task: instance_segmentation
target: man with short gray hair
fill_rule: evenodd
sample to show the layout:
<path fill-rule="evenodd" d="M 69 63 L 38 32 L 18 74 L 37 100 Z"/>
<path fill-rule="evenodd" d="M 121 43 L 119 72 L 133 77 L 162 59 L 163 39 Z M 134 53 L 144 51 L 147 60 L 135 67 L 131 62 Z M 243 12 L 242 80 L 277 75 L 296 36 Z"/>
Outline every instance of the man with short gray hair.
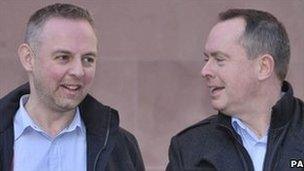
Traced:
<path fill-rule="evenodd" d="M 207 39 L 204 50 L 205 65 L 200 72 L 209 89 L 212 107 L 217 110 L 219 114 L 210 117 L 184 130 L 172 138 L 169 153 L 169 163 L 166 170 L 217 170 L 221 171 L 250 170 L 260 171 L 279 170 L 285 171 L 291 169 L 291 159 L 303 159 L 304 115 L 304 103 L 299 99 L 293 96 L 293 91 L 291 86 L 285 79 L 287 73 L 290 56 L 289 40 L 284 26 L 274 16 L 267 12 L 251 9 L 231 9 L 219 14 L 219 21 L 212 29 Z"/>
<path fill-rule="evenodd" d="M 115 170 L 138 171 L 144 170 L 143 160 L 135 137 L 130 133 L 119 126 L 118 111 L 102 104 L 87 93 L 91 86 L 95 75 L 96 65 L 98 58 L 98 43 L 93 19 L 88 11 L 80 7 L 70 4 L 53 4 L 36 11 L 31 17 L 27 25 L 25 40 L 19 47 L 18 52 L 20 60 L 29 78 L 29 83 L 23 85 L 16 89 L 0 100 L 0 171 L 82 171 L 87 170 L 92 171 Z"/>

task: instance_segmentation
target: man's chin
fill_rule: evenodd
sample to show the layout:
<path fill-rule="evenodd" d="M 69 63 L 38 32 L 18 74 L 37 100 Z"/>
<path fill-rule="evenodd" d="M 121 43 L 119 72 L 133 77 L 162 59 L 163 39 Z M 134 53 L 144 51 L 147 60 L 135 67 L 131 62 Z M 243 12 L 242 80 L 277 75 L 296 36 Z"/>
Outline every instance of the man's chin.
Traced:
<path fill-rule="evenodd" d="M 216 110 L 219 111 L 219 112 L 228 116 L 233 116 L 234 113 L 229 110 L 228 110 L 225 108 L 220 108 Z"/>
<path fill-rule="evenodd" d="M 216 104 L 212 104 L 213 109 L 220 112 L 221 113 L 231 116 L 230 115 L 229 113 L 231 112 L 227 111 L 227 107 L 226 109 L 223 105 Z"/>
<path fill-rule="evenodd" d="M 214 110 L 221 111 L 223 110 L 223 105 L 217 102 L 213 101 L 212 100 L 211 104 Z"/>
<path fill-rule="evenodd" d="M 56 103 L 58 108 L 63 112 L 73 110 L 80 104 L 81 100 L 75 100 L 67 99 L 63 99 L 61 100 Z"/>

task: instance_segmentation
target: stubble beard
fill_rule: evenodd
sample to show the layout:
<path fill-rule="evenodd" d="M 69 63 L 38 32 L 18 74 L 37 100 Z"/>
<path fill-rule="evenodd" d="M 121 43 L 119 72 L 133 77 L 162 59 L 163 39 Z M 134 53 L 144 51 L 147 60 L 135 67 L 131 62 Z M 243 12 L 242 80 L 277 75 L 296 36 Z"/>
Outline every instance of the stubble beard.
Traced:
<path fill-rule="evenodd" d="M 45 107 L 47 107 L 50 109 L 54 111 L 61 112 L 67 112 L 75 109 L 85 97 L 87 93 L 82 92 L 75 97 L 73 98 L 69 98 L 64 96 L 61 91 L 61 87 L 56 87 L 52 88 L 48 86 L 43 85 L 40 80 L 34 80 L 34 86 L 36 93 L 38 97 L 39 103 L 43 103 Z"/>

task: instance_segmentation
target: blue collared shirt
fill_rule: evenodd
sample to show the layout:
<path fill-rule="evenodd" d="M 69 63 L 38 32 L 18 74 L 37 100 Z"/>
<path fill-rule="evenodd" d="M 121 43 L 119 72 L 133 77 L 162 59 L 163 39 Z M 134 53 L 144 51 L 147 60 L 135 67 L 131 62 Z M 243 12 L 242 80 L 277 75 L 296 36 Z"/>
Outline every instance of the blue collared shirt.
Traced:
<path fill-rule="evenodd" d="M 36 124 L 29 116 L 24 106 L 29 98 L 29 95 L 23 95 L 20 100 L 20 106 L 14 118 L 14 156 L 13 167 L 14 171 L 86 171 L 86 132 L 84 124 L 81 119 L 79 109 L 77 108 L 75 115 L 71 123 L 65 128 L 54 138 L 51 137 Z"/>
<path fill-rule="evenodd" d="M 243 145 L 249 154 L 253 163 L 255 171 L 262 171 L 263 169 L 263 165 L 267 147 L 267 143 L 268 133 L 262 137 L 260 138 L 248 127 L 239 119 L 234 117 L 232 117 L 231 124 L 232 122 L 232 126 L 236 132 L 240 135 L 242 139 Z"/>

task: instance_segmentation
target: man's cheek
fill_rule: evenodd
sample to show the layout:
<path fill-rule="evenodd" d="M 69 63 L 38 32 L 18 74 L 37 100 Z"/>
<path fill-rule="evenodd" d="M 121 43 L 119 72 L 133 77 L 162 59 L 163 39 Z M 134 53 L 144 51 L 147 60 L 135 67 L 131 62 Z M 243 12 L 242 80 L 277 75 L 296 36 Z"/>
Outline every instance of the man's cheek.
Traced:
<path fill-rule="evenodd" d="M 95 76 L 95 72 L 90 72 L 86 74 L 84 79 L 84 83 L 85 85 L 89 85 L 92 84 L 93 80 L 94 81 Z"/>

